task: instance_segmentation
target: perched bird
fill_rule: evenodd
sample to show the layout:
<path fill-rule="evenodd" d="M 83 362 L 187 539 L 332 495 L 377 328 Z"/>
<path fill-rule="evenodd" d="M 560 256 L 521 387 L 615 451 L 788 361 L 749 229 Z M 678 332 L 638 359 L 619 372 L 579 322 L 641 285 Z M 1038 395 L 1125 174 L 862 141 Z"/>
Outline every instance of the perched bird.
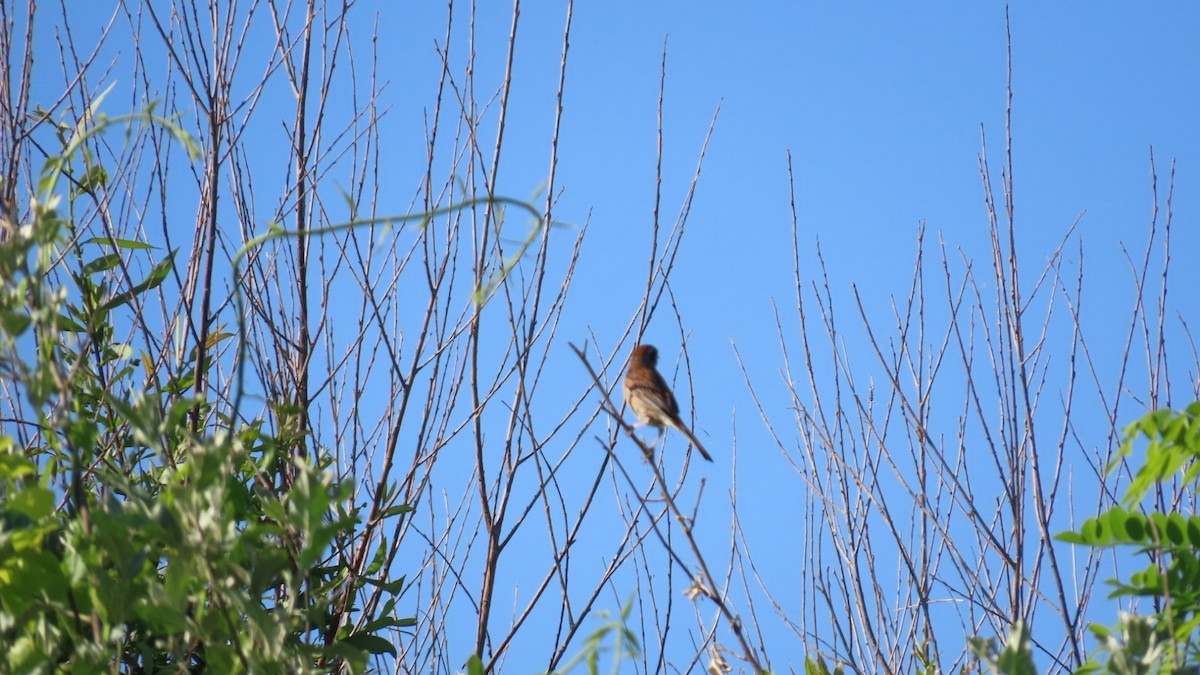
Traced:
<path fill-rule="evenodd" d="M 712 461 L 711 457 L 694 435 L 680 419 L 678 403 L 663 377 L 657 370 L 658 350 L 650 345 L 638 345 L 632 353 L 624 380 L 623 388 L 624 398 L 641 423 L 659 428 L 660 434 L 665 427 L 671 427 L 683 433 L 705 460 Z"/>

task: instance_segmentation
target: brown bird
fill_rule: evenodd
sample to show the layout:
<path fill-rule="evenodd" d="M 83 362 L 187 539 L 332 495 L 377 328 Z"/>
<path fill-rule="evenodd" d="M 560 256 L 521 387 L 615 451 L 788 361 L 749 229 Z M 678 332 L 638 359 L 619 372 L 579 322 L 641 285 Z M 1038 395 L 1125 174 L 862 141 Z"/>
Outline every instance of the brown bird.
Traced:
<path fill-rule="evenodd" d="M 704 459 L 712 462 L 712 458 L 680 418 L 678 403 L 663 377 L 657 370 L 658 350 L 652 345 L 639 345 L 633 350 L 624 380 L 623 389 L 625 400 L 642 424 L 657 427 L 661 433 L 665 427 L 671 427 L 683 433 Z"/>

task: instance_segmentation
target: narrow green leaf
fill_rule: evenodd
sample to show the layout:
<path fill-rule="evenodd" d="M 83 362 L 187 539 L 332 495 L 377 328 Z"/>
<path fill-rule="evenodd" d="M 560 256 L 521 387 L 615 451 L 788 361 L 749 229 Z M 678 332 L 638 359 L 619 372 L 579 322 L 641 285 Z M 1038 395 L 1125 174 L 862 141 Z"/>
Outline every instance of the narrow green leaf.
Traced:
<path fill-rule="evenodd" d="M 386 581 L 364 577 L 360 578 L 362 582 L 379 588 L 388 593 L 395 594 L 403 590 L 406 579 L 407 578 L 403 576 L 398 579 L 390 581 Z"/>
<path fill-rule="evenodd" d="M 146 243 L 134 240 L 115 238 L 96 237 L 87 240 L 82 243 L 88 244 L 93 243 L 111 246 L 119 248 L 139 250 L 152 249 L 156 247 Z"/>
<path fill-rule="evenodd" d="M 109 270 L 114 268 L 120 263 L 120 256 L 115 253 L 110 253 L 102 256 L 91 261 L 84 266 L 82 271 L 86 275 L 90 275 Z"/>
<path fill-rule="evenodd" d="M 85 174 L 78 180 L 78 185 L 76 189 L 76 194 L 93 193 L 102 188 L 108 183 L 108 173 L 101 165 L 93 165 L 86 170 Z"/>
<path fill-rule="evenodd" d="M 103 312 L 126 304 L 134 297 L 159 286 L 169 275 L 174 265 L 174 259 L 177 249 L 173 249 L 164 259 L 157 263 L 146 278 L 128 290 L 116 295 L 101 306 Z"/>
<path fill-rule="evenodd" d="M 415 619 L 410 617 L 404 618 L 386 616 L 365 624 L 359 631 L 361 633 L 373 634 L 387 628 L 400 628 L 409 627 L 415 624 Z"/>
<path fill-rule="evenodd" d="M 384 510 L 380 515 L 380 519 L 385 519 L 397 515 L 410 513 L 415 511 L 415 507 L 408 504 L 398 504 Z"/>
<path fill-rule="evenodd" d="M 367 634 L 360 632 L 342 639 L 342 642 L 347 645 L 372 654 L 388 654 L 394 657 L 398 654 L 391 642 L 379 636 Z"/>

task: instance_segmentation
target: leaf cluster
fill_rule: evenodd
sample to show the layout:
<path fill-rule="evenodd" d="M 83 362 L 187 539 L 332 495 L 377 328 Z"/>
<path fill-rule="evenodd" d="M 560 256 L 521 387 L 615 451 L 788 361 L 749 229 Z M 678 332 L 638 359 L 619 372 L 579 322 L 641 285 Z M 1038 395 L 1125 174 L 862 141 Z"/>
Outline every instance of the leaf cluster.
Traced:
<path fill-rule="evenodd" d="M 1059 540 L 1094 547 L 1129 546 L 1148 559 L 1147 566 L 1123 579 L 1111 579 L 1112 597 L 1147 598 L 1155 611 L 1149 614 L 1123 613 L 1115 630 L 1095 623 L 1090 628 L 1100 644 L 1099 653 L 1081 671 L 1086 672 L 1196 672 L 1200 667 L 1200 530 L 1200 518 L 1176 508 L 1196 494 L 1200 475 L 1200 401 L 1181 411 L 1162 409 L 1149 413 L 1126 428 L 1119 455 L 1108 468 L 1109 476 L 1141 446 L 1145 456 L 1133 477 L 1120 504 L 1083 523 L 1078 531 L 1062 533 Z"/>
<path fill-rule="evenodd" d="M 1167 505 L 1187 504 L 1196 493 L 1200 476 L 1200 401 L 1181 411 L 1162 409 L 1149 413 L 1124 429 L 1119 455 L 1108 467 L 1109 478 L 1140 449 L 1144 455 L 1120 503 L 1083 523 L 1078 529 L 1057 535 L 1059 541 L 1097 548 L 1116 547 L 1131 548 L 1149 561 L 1145 567 L 1122 578 L 1110 579 L 1111 597 L 1141 598 L 1154 610 L 1148 613 L 1120 612 L 1116 626 L 1089 625 L 1098 648 L 1076 673 L 1115 673 L 1121 675 L 1200 673 L 1200 517 Z M 972 646 L 982 665 L 992 673 L 1035 673 L 1029 646 L 1029 629 L 1018 622 L 1001 648 L 992 640 L 973 639 Z"/>
<path fill-rule="evenodd" d="M 9 205 L 0 214 L 0 372 L 7 390 L 24 397 L 28 414 L 0 434 L 0 671 L 53 672 L 66 668 L 79 672 L 362 672 L 373 654 L 396 653 L 385 633 L 413 625 L 413 620 L 393 615 L 404 579 L 387 582 L 388 600 L 368 611 L 355 604 L 364 583 L 381 584 L 382 559 L 367 565 L 368 575 L 353 577 L 336 551 L 355 535 L 361 520 L 349 497 L 353 488 L 295 449 L 306 440 L 295 432 L 268 430 L 262 420 L 242 421 L 189 394 L 198 373 L 160 379 L 158 367 L 177 356 L 140 351 L 115 339 L 122 318 L 139 314 L 139 305 L 174 269 L 173 251 L 152 262 L 146 275 L 131 279 L 131 256 L 151 248 L 137 241 L 77 237 L 70 217 L 59 214 L 58 180 L 64 176 L 74 183 L 65 207 L 103 187 L 107 174 L 89 159 L 74 167 L 83 139 L 116 122 L 88 117 L 96 124 L 64 131 L 62 154 L 47 160 L 23 225 Z M 130 119 L 157 120 L 148 112 Z M 215 341 L 232 337 L 217 331 Z"/>

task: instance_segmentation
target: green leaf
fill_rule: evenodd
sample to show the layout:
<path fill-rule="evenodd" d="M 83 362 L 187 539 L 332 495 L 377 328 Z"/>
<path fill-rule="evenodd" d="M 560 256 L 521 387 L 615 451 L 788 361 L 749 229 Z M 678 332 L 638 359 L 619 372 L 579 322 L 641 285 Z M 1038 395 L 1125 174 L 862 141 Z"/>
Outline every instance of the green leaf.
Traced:
<path fill-rule="evenodd" d="M 1167 540 L 1174 546 L 1181 546 L 1186 540 L 1186 522 L 1183 515 L 1176 513 L 1171 513 L 1168 517 L 1166 531 Z"/>
<path fill-rule="evenodd" d="M 87 240 L 82 243 L 88 244 L 93 243 L 107 245 L 119 248 L 138 250 L 152 249 L 156 247 L 146 243 L 134 240 L 115 238 L 96 237 Z"/>
<path fill-rule="evenodd" d="M 84 266 L 82 271 L 86 275 L 90 275 L 94 274 L 115 268 L 120 263 L 120 256 L 115 253 L 110 253 L 102 256 L 91 261 Z"/>
<path fill-rule="evenodd" d="M 1187 536 L 1189 544 L 1194 548 L 1200 549 L 1200 517 L 1192 516 L 1187 520 Z"/>
<path fill-rule="evenodd" d="M 48 489 L 36 485 L 27 487 L 7 497 L 4 503 L 7 510 L 23 514 L 35 520 L 40 520 L 50 516 L 54 509 L 54 494 Z"/>
<path fill-rule="evenodd" d="M 251 567 L 250 589 L 256 593 L 261 593 L 280 582 L 284 571 L 290 568 L 290 559 L 285 550 L 278 548 L 264 547 L 253 555 Z"/>
<path fill-rule="evenodd" d="M 174 259 L 177 249 L 173 249 L 167 256 L 153 267 L 149 275 L 143 280 L 128 290 L 116 295 L 101 306 L 101 311 L 107 311 L 126 304 L 134 297 L 159 286 L 169 275 L 174 266 Z"/>
<path fill-rule="evenodd" d="M 58 327 L 61 331 L 68 332 L 83 333 L 87 331 L 86 327 L 65 314 L 59 314 L 57 318 L 57 323 Z"/>
<path fill-rule="evenodd" d="M 370 634 L 376 633 L 386 628 L 395 627 L 407 627 L 415 625 L 415 618 L 399 618 L 390 616 L 386 616 L 367 623 L 358 632 Z"/>
<path fill-rule="evenodd" d="M 379 519 L 385 519 L 397 515 L 410 513 L 415 511 L 415 507 L 408 504 L 398 504 L 386 509 L 380 514 Z"/>
<path fill-rule="evenodd" d="M 359 632 L 343 639 L 342 643 L 371 654 L 388 654 L 394 657 L 398 654 L 391 642 L 379 636 Z"/>
<path fill-rule="evenodd" d="M 29 316 L 21 312 L 15 311 L 2 311 L 0 314 L 0 324 L 6 334 L 16 338 L 23 335 L 31 324 L 31 320 Z"/>
<path fill-rule="evenodd" d="M 1127 513 L 1121 525 L 1121 535 L 1125 541 L 1139 543 L 1145 541 L 1147 530 L 1145 517 L 1138 513 Z"/>
<path fill-rule="evenodd" d="M 381 570 L 387 559 L 387 539 L 385 534 L 381 539 L 380 545 L 377 546 L 371 561 L 363 573 L 369 576 L 376 574 Z"/>
<path fill-rule="evenodd" d="M 391 581 L 386 581 L 363 577 L 360 578 L 363 583 L 375 586 L 388 593 L 395 594 L 402 591 L 407 577 L 403 576 L 398 579 Z"/>
<path fill-rule="evenodd" d="M 13 441 L 9 436 L 0 437 L 0 460 L 0 480 L 12 481 L 36 472 L 36 467 L 34 463 L 25 457 L 8 453 Z"/>
<path fill-rule="evenodd" d="M 89 193 L 93 193 L 107 184 L 108 180 L 108 172 L 100 165 L 93 165 L 87 169 L 85 173 L 78 181 L 78 185 L 76 189 L 76 194 Z"/>
<path fill-rule="evenodd" d="M 1149 517 L 1149 522 L 1154 530 L 1152 532 L 1155 542 L 1160 543 L 1164 541 L 1166 537 L 1166 532 L 1168 525 L 1168 515 L 1160 512 L 1152 512 Z"/>
<path fill-rule="evenodd" d="M 1121 542 L 1125 541 L 1125 529 L 1124 525 L 1129 513 L 1119 506 L 1115 506 L 1102 514 L 1097 519 L 1100 526 L 1100 531 L 1104 534 L 1106 538 L 1112 541 Z"/>
<path fill-rule="evenodd" d="M 1064 531 L 1054 536 L 1055 540 L 1070 544 L 1081 545 L 1088 545 L 1092 543 L 1084 537 L 1082 533 L 1074 531 Z"/>

